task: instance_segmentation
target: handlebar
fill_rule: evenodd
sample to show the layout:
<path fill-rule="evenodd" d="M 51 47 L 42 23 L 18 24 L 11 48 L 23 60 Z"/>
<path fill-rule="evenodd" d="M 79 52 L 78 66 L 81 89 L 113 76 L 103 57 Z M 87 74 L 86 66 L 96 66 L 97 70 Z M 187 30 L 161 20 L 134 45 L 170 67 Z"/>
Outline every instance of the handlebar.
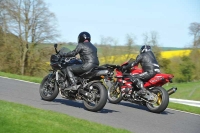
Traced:
<path fill-rule="evenodd" d="M 64 61 L 68 62 L 73 59 L 76 59 L 76 57 L 69 57 L 64 59 L 66 60 Z"/>
<path fill-rule="evenodd" d="M 60 53 L 57 51 L 57 44 L 54 44 L 54 46 L 56 54 Z"/>

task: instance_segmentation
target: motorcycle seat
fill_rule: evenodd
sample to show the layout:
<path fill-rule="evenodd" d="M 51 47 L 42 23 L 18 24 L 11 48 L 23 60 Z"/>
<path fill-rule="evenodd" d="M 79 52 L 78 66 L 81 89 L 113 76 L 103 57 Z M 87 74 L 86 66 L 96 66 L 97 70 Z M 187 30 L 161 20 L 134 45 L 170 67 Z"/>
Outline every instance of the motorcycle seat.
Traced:
<path fill-rule="evenodd" d="M 95 67 L 86 72 L 81 74 L 80 77 L 84 77 L 82 76 L 87 75 L 92 72 L 96 70 L 106 70 L 107 68 L 103 66 L 98 66 L 96 67 Z"/>
<path fill-rule="evenodd" d="M 86 72 L 81 74 L 80 77 L 81 77 L 90 73 L 94 68 L 90 69 L 90 70 Z"/>
<path fill-rule="evenodd" d="M 104 66 L 96 66 L 98 67 L 94 67 L 93 70 L 106 70 L 108 68 Z"/>

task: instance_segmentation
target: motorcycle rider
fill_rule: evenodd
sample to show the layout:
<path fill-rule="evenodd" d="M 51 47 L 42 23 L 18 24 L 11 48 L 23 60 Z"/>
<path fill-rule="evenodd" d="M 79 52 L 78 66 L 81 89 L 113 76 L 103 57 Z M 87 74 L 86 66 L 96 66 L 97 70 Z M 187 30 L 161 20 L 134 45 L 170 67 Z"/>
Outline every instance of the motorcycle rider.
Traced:
<path fill-rule="evenodd" d="M 124 69 L 126 70 L 131 68 L 136 65 L 138 65 L 140 62 L 141 67 L 142 65 L 143 73 L 136 75 L 132 76 L 131 81 L 140 89 L 137 93 L 138 95 L 143 96 L 145 95 L 147 91 L 146 90 L 143 85 L 144 84 L 142 83 L 147 81 L 156 75 L 156 73 L 160 73 L 160 70 L 159 65 L 152 51 L 151 50 L 151 46 L 147 45 L 143 45 L 140 50 L 140 54 L 137 56 L 136 60 L 129 64 L 122 69 Z"/>
<path fill-rule="evenodd" d="M 76 89 L 76 81 L 74 77 L 74 73 L 79 74 L 81 74 L 88 71 L 97 66 L 99 66 L 99 62 L 97 54 L 97 48 L 89 41 L 91 41 L 91 37 L 89 33 L 87 32 L 81 32 L 78 36 L 78 43 L 77 47 L 74 50 L 67 53 L 65 53 L 61 56 L 70 57 L 75 57 L 78 53 L 80 56 L 81 61 L 82 59 L 82 64 L 78 64 L 70 66 L 69 66 L 64 70 L 66 75 L 67 75 L 70 81 L 71 81 L 71 86 L 67 88 L 70 89 Z"/>

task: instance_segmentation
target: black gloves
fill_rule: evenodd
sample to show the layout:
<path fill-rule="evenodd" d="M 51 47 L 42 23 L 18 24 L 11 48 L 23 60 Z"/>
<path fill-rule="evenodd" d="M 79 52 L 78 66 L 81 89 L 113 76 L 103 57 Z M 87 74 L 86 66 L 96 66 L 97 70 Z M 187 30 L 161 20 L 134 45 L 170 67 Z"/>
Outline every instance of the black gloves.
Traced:
<path fill-rule="evenodd" d="M 131 63 L 126 64 L 128 65 L 123 65 L 121 68 L 122 73 L 123 72 L 126 72 L 128 69 L 128 71 L 136 64 L 133 62 Z"/>

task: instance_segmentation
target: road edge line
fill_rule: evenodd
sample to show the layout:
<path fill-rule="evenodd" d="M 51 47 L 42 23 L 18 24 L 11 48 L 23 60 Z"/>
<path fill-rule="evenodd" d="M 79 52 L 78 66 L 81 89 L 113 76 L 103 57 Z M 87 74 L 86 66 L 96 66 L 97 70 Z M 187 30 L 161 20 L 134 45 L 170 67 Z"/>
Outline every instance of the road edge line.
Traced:
<path fill-rule="evenodd" d="M 15 80 L 24 82 L 28 83 L 39 84 L 41 83 L 37 83 L 24 80 L 17 79 L 6 77 L 0 76 L 2 78 Z"/>
<path fill-rule="evenodd" d="M 168 108 L 167 109 L 180 112 L 190 114 L 200 116 L 200 114 L 197 114 L 189 112 L 179 110 Z"/>

